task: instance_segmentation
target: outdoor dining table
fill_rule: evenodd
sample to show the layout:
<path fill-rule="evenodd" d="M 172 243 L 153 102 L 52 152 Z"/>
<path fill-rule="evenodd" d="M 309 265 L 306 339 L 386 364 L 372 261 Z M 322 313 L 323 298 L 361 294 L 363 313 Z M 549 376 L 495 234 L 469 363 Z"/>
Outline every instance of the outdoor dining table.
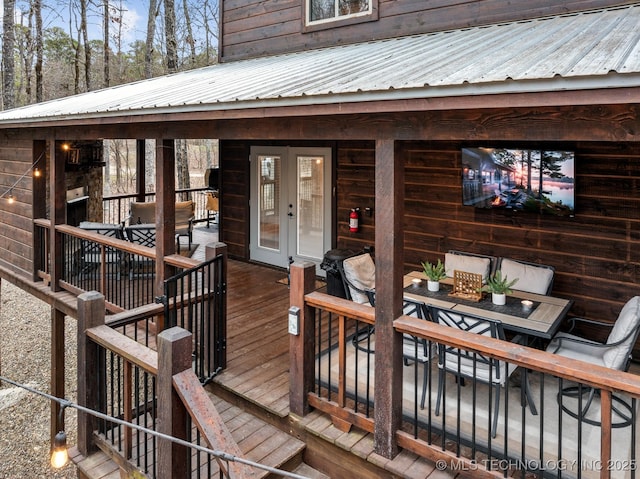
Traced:
<path fill-rule="evenodd" d="M 440 291 L 434 292 L 427 290 L 427 279 L 422 271 L 413 271 L 404 276 L 404 297 L 436 307 L 444 308 L 494 320 L 501 322 L 504 330 L 520 336 L 523 344 L 530 345 L 537 339 L 547 340 L 552 338 L 558 330 L 572 305 L 572 300 L 514 290 L 509 294 L 505 305 L 494 305 L 489 294 L 478 301 L 458 297 L 450 295 L 453 285 L 453 278 L 447 278 L 440 281 Z M 526 367 L 522 377 L 524 388 L 528 398 L 532 397 Z M 533 401 L 529 399 L 529 406 L 532 414 L 537 415 L 537 408 Z M 523 299 L 532 302 L 526 309 L 522 303 Z M 421 279 L 419 283 L 415 283 L 414 279 Z"/>
<path fill-rule="evenodd" d="M 448 278 L 441 280 L 440 290 L 436 292 L 427 291 L 427 278 L 422 271 L 413 271 L 404 276 L 404 296 L 429 305 L 476 315 L 501 322 L 504 330 L 525 336 L 530 340 L 537 338 L 550 340 L 558 330 L 573 304 L 572 300 L 514 290 L 507 297 L 506 305 L 494 305 L 489 294 L 478 301 L 469 300 L 450 295 L 454 279 Z M 527 310 L 522 304 L 522 300 L 532 301 L 531 307 Z M 417 278 L 423 281 L 417 286 L 413 280 Z"/>

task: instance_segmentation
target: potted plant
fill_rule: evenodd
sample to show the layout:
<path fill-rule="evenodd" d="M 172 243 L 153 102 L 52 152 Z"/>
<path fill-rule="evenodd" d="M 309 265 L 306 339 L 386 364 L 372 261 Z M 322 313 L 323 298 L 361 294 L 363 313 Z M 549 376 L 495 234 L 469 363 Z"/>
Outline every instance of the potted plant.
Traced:
<path fill-rule="evenodd" d="M 506 295 L 512 292 L 511 288 L 518 280 L 518 278 L 510 281 L 508 280 L 507 276 L 502 277 L 502 273 L 499 269 L 494 275 L 489 277 L 486 284 L 481 289 L 481 291 L 492 293 L 492 302 L 497 305 L 502 305 L 506 304 Z"/>
<path fill-rule="evenodd" d="M 428 280 L 427 283 L 427 287 L 429 291 L 439 291 L 440 281 L 446 277 L 445 269 L 444 265 L 439 258 L 436 264 L 428 262 L 422 262 L 423 269 L 424 273 Z"/>

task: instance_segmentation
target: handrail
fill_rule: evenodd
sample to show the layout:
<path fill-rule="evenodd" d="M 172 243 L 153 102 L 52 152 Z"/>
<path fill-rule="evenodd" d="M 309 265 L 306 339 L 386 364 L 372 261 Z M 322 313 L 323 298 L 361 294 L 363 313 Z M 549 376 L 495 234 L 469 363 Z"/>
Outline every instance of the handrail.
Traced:
<path fill-rule="evenodd" d="M 228 454 L 238 457 L 242 456 L 242 452 L 226 427 L 222 427 L 224 423 L 217 410 L 204 390 L 194 371 L 190 369 L 174 375 L 172 379 L 174 388 L 185 407 L 194 424 L 203 437 L 210 448 L 216 450 L 223 450 Z M 233 462 L 228 465 L 229 469 L 225 476 L 241 479 L 252 476 L 246 474 L 246 469 L 239 464 Z M 225 469 L 223 461 L 219 458 L 216 459 L 221 470 Z M 213 427 L 214 423 L 218 426 Z"/>
<path fill-rule="evenodd" d="M 310 306 L 321 309 L 328 312 L 344 316 L 349 316 L 349 318 L 370 324 L 375 324 L 375 309 L 368 305 L 356 303 L 352 301 L 323 293 L 313 291 L 305 295 L 305 303 Z"/>
<path fill-rule="evenodd" d="M 116 331 L 109 326 L 103 325 L 88 329 L 86 332 L 87 336 L 97 344 L 108 350 L 112 351 L 125 359 L 130 363 L 137 366 L 154 375 L 158 375 L 158 361 L 157 352 Z"/>
<path fill-rule="evenodd" d="M 585 369 L 585 362 L 505 341 L 460 330 L 453 330 L 449 327 L 407 316 L 402 316 L 394 321 L 394 328 L 401 333 L 405 333 L 439 343 L 457 347 L 491 356 L 504 361 L 547 374 L 582 383 L 589 386 L 613 392 L 619 391 L 640 397 L 640 385 L 636 375 L 591 364 Z"/>

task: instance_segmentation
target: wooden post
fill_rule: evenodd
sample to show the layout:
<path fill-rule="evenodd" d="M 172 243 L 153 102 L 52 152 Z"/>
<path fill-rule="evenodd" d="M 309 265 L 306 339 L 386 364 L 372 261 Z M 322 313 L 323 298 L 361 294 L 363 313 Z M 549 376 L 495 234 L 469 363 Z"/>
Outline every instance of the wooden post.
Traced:
<path fill-rule="evenodd" d="M 49 138 L 50 164 L 50 185 L 51 207 L 50 216 L 51 220 L 50 241 L 50 271 L 51 281 L 50 288 L 55 292 L 61 289 L 59 283 L 62 273 L 62 265 L 64 252 L 62 246 L 62 236 L 56 231 L 55 226 L 66 223 L 66 192 L 65 169 L 65 157 L 56 158 L 56 142 L 54 138 Z"/>
<path fill-rule="evenodd" d="M 210 328 L 206 336 L 209 342 L 208 348 L 214 348 L 217 367 L 226 368 L 226 361 L 227 357 L 226 352 L 227 324 L 227 293 L 226 289 L 227 279 L 228 258 L 227 253 L 227 244 L 220 242 L 216 242 L 205 245 L 205 260 L 209 260 L 214 258 L 219 255 L 222 255 L 222 263 L 218 271 L 224 283 L 223 290 L 218 292 L 214 301 L 209 301 L 209 318 L 215 318 L 216 310 L 218 314 L 218 320 L 214 328 Z M 213 284 L 214 286 L 217 278 L 213 277 L 214 271 L 212 268 L 211 274 L 205 279 L 207 288 Z"/>
<path fill-rule="evenodd" d="M 52 306 L 51 311 L 51 367 L 50 390 L 52 395 L 59 398 L 65 398 L 65 314 Z M 64 429 L 64 419 L 59 417 L 59 414 L 61 406 L 58 402 L 52 401 L 51 406 L 50 437 L 51 445 L 57 432 Z"/>
<path fill-rule="evenodd" d="M 376 271 L 376 319 L 375 390 L 374 394 L 375 408 L 374 416 L 375 420 L 374 443 L 375 452 L 386 458 L 392 458 L 399 452 L 395 435 L 401 424 L 402 416 L 402 389 L 403 375 L 402 352 L 402 335 L 394 332 L 393 321 L 402 314 L 403 260 L 403 243 L 404 165 L 395 150 L 396 142 L 390 139 L 376 140 L 375 181 L 376 225 L 386 225 L 375 230 Z"/>
<path fill-rule="evenodd" d="M 315 319 L 314 308 L 306 307 L 304 301 L 304 295 L 314 290 L 315 284 L 315 264 L 308 262 L 291 264 L 290 271 L 290 308 L 298 308 L 299 318 L 298 335 L 290 334 L 290 411 L 302 417 L 309 412 L 308 393 L 312 391 L 314 386 L 315 366 L 314 362 L 315 354 Z"/>
<path fill-rule="evenodd" d="M 105 299 L 99 292 L 92 291 L 81 294 L 78 298 L 77 343 L 77 398 L 78 404 L 92 410 L 105 412 L 105 392 L 100 383 L 100 373 L 105 374 L 105 355 L 99 346 L 87 338 L 86 330 L 105 324 Z M 78 447 L 80 453 L 87 456 L 98 449 L 92 441 L 93 431 L 97 429 L 97 419 L 93 416 L 81 411 L 77 411 Z"/>
<path fill-rule="evenodd" d="M 146 168 L 146 140 L 142 139 L 136 139 L 136 146 L 136 202 L 144 202 L 146 198 L 146 178 L 145 174 Z"/>
<path fill-rule="evenodd" d="M 45 218 L 47 205 L 46 202 L 46 166 L 47 162 L 46 155 L 46 141 L 42 140 L 34 140 L 33 145 L 32 156 L 33 162 L 40 172 L 40 177 L 33 176 L 32 181 L 33 197 L 32 214 L 34 219 Z M 42 241 L 43 229 L 33 224 L 33 243 L 32 247 L 33 253 L 33 273 L 32 277 L 34 282 L 41 281 L 38 275 L 38 266 L 44 263 L 46 253 L 41 249 Z"/>
<path fill-rule="evenodd" d="M 188 413 L 179 396 L 173 386 L 173 375 L 191 369 L 192 334 L 182 328 L 174 327 L 161 332 L 158 336 L 158 376 L 157 380 L 158 402 L 158 431 L 166 435 L 189 441 L 191 432 L 188 426 Z M 159 479 L 191 476 L 191 449 L 162 438 L 158 438 L 158 475 Z"/>
<path fill-rule="evenodd" d="M 173 274 L 173 268 L 165 265 L 164 257 L 175 253 L 176 248 L 175 229 L 175 155 L 174 140 L 156 139 L 156 231 L 156 269 L 155 286 L 156 296 L 164 295 L 163 286 L 164 280 Z M 164 329 L 163 318 L 159 316 L 157 322 L 158 332 Z"/>

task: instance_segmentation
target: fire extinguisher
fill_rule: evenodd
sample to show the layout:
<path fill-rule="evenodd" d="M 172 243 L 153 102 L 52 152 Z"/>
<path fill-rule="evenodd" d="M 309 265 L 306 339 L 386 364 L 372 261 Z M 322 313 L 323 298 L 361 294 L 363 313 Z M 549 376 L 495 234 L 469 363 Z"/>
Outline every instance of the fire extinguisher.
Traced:
<path fill-rule="evenodd" d="M 352 232 L 358 232 L 359 228 L 359 208 L 352 208 L 350 213 L 349 216 L 349 231 Z"/>

